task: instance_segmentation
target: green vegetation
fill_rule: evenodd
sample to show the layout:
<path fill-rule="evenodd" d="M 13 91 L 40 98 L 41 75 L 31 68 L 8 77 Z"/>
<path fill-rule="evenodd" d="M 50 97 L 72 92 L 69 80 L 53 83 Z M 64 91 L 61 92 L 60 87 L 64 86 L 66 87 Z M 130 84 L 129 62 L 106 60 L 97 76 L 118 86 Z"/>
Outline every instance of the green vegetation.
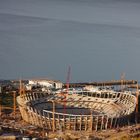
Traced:
<path fill-rule="evenodd" d="M 13 107 L 13 93 L 3 93 L 1 94 L 0 95 L 0 102 L 2 106 L 11 107 Z"/>

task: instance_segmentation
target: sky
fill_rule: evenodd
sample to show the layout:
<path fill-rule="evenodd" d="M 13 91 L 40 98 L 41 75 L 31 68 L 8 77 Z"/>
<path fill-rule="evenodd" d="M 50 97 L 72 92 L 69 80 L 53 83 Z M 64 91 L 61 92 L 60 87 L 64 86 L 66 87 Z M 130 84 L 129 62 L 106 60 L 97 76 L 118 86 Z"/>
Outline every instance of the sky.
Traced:
<path fill-rule="evenodd" d="M 67 78 L 68 71 L 68 67 L 71 66 L 70 78 L 70 82 L 87 82 L 107 80 L 116 80 L 120 79 L 122 73 L 125 73 L 125 78 L 128 79 L 140 80 L 140 5 L 140 0 L 0 0 L 0 75 L 0 79 L 39 78 L 48 78 L 65 82 Z"/>

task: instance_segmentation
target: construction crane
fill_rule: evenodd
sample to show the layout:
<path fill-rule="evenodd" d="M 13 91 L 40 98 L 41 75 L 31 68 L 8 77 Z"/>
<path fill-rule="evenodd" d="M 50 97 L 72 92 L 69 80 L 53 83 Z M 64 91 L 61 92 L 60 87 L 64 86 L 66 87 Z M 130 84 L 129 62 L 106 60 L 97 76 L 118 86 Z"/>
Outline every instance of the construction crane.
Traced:
<path fill-rule="evenodd" d="M 123 91 L 124 87 L 125 75 L 125 73 L 122 73 L 121 76 L 121 91 Z"/>
<path fill-rule="evenodd" d="M 67 95 L 69 90 L 69 86 L 70 78 L 71 67 L 69 65 L 68 69 L 66 83 L 66 93 L 64 93 L 64 112 L 66 115 L 66 103 Z"/>
<path fill-rule="evenodd" d="M 19 82 L 19 92 L 20 96 L 26 95 L 25 94 L 25 89 L 24 82 L 23 84 L 21 79 Z"/>
<path fill-rule="evenodd" d="M 15 119 L 16 113 L 16 91 L 11 91 L 13 98 L 12 96 L 13 100 L 13 105 L 11 107 L 7 106 L 3 106 L 2 103 L 2 95 L 1 93 L 0 102 L 0 117 L 2 114 L 2 110 L 7 109 L 13 110 L 13 116 Z M 11 99 L 6 99 L 9 100 Z"/>
<path fill-rule="evenodd" d="M 68 68 L 67 79 L 66 83 L 67 87 L 66 85 L 67 89 L 66 87 L 67 90 L 67 94 L 68 93 L 69 87 L 70 77 L 71 67 L 69 66 Z"/>
<path fill-rule="evenodd" d="M 2 113 L 2 101 L 1 96 L 3 95 L 0 95 L 0 117 Z"/>
<path fill-rule="evenodd" d="M 138 122 L 139 116 L 138 117 L 139 110 L 139 86 L 137 81 L 136 90 L 136 118 Z"/>
<path fill-rule="evenodd" d="M 13 98 L 12 96 L 13 100 L 13 105 L 11 107 L 5 106 L 2 105 L 2 94 L 1 92 L 0 99 L 0 117 L 2 114 L 2 110 L 6 109 L 10 109 L 13 110 L 13 116 L 15 119 L 16 115 L 16 91 L 11 91 Z M 21 97 L 25 92 L 24 83 L 23 85 L 22 80 L 19 81 L 20 86 L 19 91 Z"/>

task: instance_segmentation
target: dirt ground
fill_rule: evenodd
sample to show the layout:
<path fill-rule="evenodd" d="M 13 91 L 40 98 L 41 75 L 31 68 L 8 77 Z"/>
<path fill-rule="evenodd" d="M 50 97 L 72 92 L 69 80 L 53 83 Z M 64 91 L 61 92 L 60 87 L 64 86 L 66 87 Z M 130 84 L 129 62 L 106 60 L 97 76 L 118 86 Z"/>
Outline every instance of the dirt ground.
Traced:
<path fill-rule="evenodd" d="M 54 140 L 140 140 L 140 124 L 133 125 L 129 126 L 122 127 L 122 128 L 106 130 L 99 131 L 95 132 L 97 131 L 64 131 L 66 132 L 58 131 L 54 132 L 56 133 L 50 132 L 45 131 L 47 130 L 43 130 L 40 128 L 38 128 L 29 124 L 28 124 L 22 120 L 19 110 L 17 110 L 16 114 L 16 118 L 13 118 L 13 114 L 3 115 L 2 116 L 0 119 L 0 128 L 5 127 L 11 128 L 9 130 L 9 131 L 14 129 L 19 130 L 19 133 L 25 134 L 29 136 L 33 136 L 41 139 Z M 3 133 L 5 133 L 3 128 L 3 132 L 1 129 L 0 131 L 0 135 Z"/>
<path fill-rule="evenodd" d="M 76 132 L 77 131 L 69 132 L 70 131 L 62 132 L 61 131 L 54 133 L 50 132 L 48 136 L 49 139 L 52 140 L 58 138 L 56 139 L 69 140 L 140 140 L 140 124 L 138 124 L 136 125 L 123 127 L 123 128 L 107 130 L 104 130 L 96 132 L 95 131 L 93 132 L 88 131 L 84 132 L 86 131 Z"/>

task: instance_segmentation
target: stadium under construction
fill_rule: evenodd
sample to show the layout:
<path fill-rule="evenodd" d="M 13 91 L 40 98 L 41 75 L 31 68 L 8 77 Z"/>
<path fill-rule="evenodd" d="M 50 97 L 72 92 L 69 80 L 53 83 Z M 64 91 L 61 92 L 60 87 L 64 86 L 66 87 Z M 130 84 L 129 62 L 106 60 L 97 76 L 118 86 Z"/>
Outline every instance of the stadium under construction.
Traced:
<path fill-rule="evenodd" d="M 35 92 L 29 91 L 26 93 L 21 83 L 20 90 L 20 94 L 17 98 L 17 102 L 23 119 L 30 124 L 34 125 L 38 127 L 46 129 L 53 132 L 59 130 L 66 131 L 64 130 L 85 131 L 94 131 L 110 129 L 119 127 L 129 125 L 131 116 L 136 112 L 138 112 L 138 98 L 139 94 L 138 85 L 137 81 L 131 80 L 123 80 L 118 81 L 101 82 L 87 83 L 82 83 L 64 84 L 62 89 L 56 90 L 54 91 L 48 90 L 48 92 Z M 95 87 L 90 90 L 84 87 L 90 87 Z M 137 90 L 127 90 L 133 87 Z M 112 88 L 114 86 L 120 87 L 118 89 Z M 71 87 L 75 87 L 72 89 L 71 91 Z M 111 88 L 108 88 L 109 85 Z"/>

